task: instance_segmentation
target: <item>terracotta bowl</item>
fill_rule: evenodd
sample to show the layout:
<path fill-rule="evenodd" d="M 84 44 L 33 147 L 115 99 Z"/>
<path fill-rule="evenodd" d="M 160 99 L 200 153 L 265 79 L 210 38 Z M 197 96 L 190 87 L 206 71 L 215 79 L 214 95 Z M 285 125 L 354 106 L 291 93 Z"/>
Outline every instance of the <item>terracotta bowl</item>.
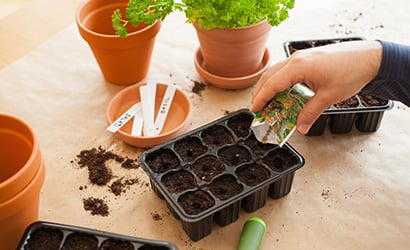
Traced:
<path fill-rule="evenodd" d="M 200 49 L 196 50 L 194 61 L 195 68 L 199 75 L 209 84 L 219 88 L 228 89 L 241 89 L 249 87 L 255 84 L 259 79 L 264 71 L 266 71 L 270 64 L 270 55 L 268 49 L 265 49 L 264 55 L 261 64 L 256 72 L 252 74 L 244 76 L 238 77 L 226 77 L 213 74 L 208 71 Z"/>
<path fill-rule="evenodd" d="M 163 128 L 159 135 L 155 136 L 144 136 L 144 133 L 140 136 L 131 136 L 132 123 L 132 119 L 117 131 L 114 135 L 125 142 L 136 147 L 149 148 L 165 142 L 187 131 L 189 127 L 191 116 L 191 104 L 188 98 L 181 90 L 177 88 Z M 146 84 L 139 83 L 126 88 L 117 93 L 111 100 L 108 105 L 106 112 L 106 117 L 108 124 L 111 124 L 120 116 L 133 105 L 141 101 L 140 98 L 140 87 Z M 157 85 L 155 107 L 155 114 L 157 114 L 163 97 L 167 88 L 167 84 L 159 83 Z"/>

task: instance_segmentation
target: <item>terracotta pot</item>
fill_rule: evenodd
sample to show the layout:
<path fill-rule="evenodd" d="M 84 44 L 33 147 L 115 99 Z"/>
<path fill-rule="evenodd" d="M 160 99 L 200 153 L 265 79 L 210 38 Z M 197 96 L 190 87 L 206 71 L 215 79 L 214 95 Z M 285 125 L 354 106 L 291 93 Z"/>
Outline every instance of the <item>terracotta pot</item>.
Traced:
<path fill-rule="evenodd" d="M 262 62 L 264 55 L 271 28 L 271 26 L 266 20 L 259 23 L 245 27 L 229 29 L 214 29 L 208 30 L 201 28 L 194 24 L 200 45 L 200 49 L 207 71 L 212 74 L 225 77 L 244 77 L 255 73 L 263 66 Z"/>
<path fill-rule="evenodd" d="M 38 219 L 40 190 L 44 182 L 45 176 L 45 170 L 37 139 L 31 127 L 21 119 L 11 115 L 4 114 L 0 114 L 0 195 L 0 246 L 4 249 L 15 249 L 23 233 L 27 226 Z"/>
<path fill-rule="evenodd" d="M 131 84 L 143 80 L 146 76 L 149 70 L 151 59 L 156 37 L 161 27 L 161 21 L 157 21 L 152 25 L 148 26 L 144 24 L 134 27 L 129 24 L 128 32 L 128 36 L 125 38 L 115 35 L 115 31 L 112 26 L 111 17 L 115 9 L 120 8 L 124 15 L 129 0 L 89 0 L 84 3 L 77 12 L 76 21 L 79 32 L 85 41 L 87 41 L 95 57 L 106 80 L 115 84 Z"/>

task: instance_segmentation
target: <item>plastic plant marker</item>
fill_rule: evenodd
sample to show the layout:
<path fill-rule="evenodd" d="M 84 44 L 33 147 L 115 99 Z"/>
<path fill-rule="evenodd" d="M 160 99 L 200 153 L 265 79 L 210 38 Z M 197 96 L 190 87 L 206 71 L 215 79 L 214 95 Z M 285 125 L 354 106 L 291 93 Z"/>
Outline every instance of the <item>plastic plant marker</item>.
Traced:
<path fill-rule="evenodd" d="M 141 86 L 140 89 L 140 96 L 142 105 L 142 109 L 144 124 L 143 131 L 145 136 L 153 136 L 154 134 L 154 119 L 155 105 L 156 89 L 156 85 L 155 83 L 153 84 L 149 84 L 145 86 Z"/>
<path fill-rule="evenodd" d="M 126 124 L 132 117 L 134 117 L 137 111 L 139 103 L 132 105 L 125 113 L 124 113 L 113 122 L 107 129 L 109 131 L 113 133 L 117 132 L 120 128 Z"/>
<path fill-rule="evenodd" d="M 134 116 L 132 128 L 131 133 L 132 136 L 141 136 L 143 127 L 142 109 L 141 103 L 138 103 L 136 112 Z"/>
<path fill-rule="evenodd" d="M 176 89 L 173 85 L 168 85 L 159 110 L 155 122 L 155 128 L 154 135 L 156 135 L 160 134 L 162 130 L 168 114 L 169 109 L 172 104 L 172 102 Z"/>

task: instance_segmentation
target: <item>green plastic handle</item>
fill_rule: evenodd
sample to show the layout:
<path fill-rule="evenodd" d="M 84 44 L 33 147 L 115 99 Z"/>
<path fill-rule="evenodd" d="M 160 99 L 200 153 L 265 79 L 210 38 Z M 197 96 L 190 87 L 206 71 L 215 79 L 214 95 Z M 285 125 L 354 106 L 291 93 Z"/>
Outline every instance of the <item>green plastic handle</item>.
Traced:
<path fill-rule="evenodd" d="M 237 250 L 258 250 L 260 246 L 264 236 L 266 229 L 266 225 L 264 221 L 260 218 L 258 217 L 252 217 L 247 220 L 244 225 L 241 233 L 239 242 L 238 243 Z"/>

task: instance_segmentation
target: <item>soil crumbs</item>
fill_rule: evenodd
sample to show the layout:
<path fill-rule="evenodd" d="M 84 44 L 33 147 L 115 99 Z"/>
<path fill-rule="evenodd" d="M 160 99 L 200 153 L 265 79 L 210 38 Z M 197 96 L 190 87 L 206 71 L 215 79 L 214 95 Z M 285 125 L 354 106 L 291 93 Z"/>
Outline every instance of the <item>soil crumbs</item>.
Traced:
<path fill-rule="evenodd" d="M 194 93 L 199 95 L 200 96 L 201 96 L 201 92 L 205 89 L 206 85 L 205 84 L 198 81 L 192 80 L 194 84 L 194 86 L 193 86 L 191 91 Z"/>
<path fill-rule="evenodd" d="M 137 184 L 141 181 L 137 178 L 128 179 L 124 177 L 119 177 L 109 185 L 109 183 L 114 177 L 111 170 L 106 163 L 111 160 L 112 160 L 121 165 L 122 168 L 127 169 L 135 169 L 139 167 L 136 160 L 121 156 L 112 152 L 106 150 L 99 146 L 100 147 L 86 150 L 83 150 L 76 156 L 78 165 L 82 168 L 87 168 L 89 181 L 93 184 L 100 186 L 108 186 L 108 190 L 116 196 L 118 196 L 125 192 L 128 187 L 132 185 Z M 86 211 L 91 211 L 92 215 L 109 216 L 109 206 L 103 199 L 92 197 L 90 197 L 83 200 L 83 206 Z M 83 190 L 88 187 L 84 185 L 85 186 L 80 186 L 79 190 Z"/>
<path fill-rule="evenodd" d="M 89 177 L 90 182 L 94 184 L 102 186 L 107 184 L 113 177 L 111 169 L 106 166 L 106 162 L 110 160 L 114 160 L 119 163 L 120 163 L 123 168 L 129 169 L 138 168 L 136 161 L 128 158 L 125 158 L 114 153 L 101 148 L 101 146 L 97 148 L 93 148 L 89 150 L 83 150 L 77 155 L 79 167 L 85 167 L 88 169 Z"/>
<path fill-rule="evenodd" d="M 83 198 L 84 209 L 87 211 L 91 211 L 91 214 L 94 215 L 108 216 L 109 214 L 109 208 L 108 206 L 103 199 L 96 198 L 92 197 L 84 199 Z"/>

